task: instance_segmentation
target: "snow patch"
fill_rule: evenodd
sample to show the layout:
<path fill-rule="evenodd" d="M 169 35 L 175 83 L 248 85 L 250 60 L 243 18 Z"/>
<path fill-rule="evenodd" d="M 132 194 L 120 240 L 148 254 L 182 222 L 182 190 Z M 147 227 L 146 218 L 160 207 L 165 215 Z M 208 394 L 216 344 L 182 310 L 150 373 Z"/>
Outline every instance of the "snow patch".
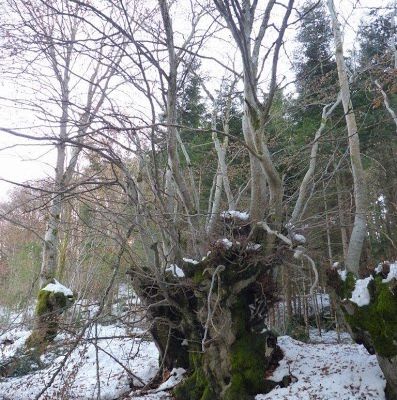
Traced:
<path fill-rule="evenodd" d="M 384 388 L 385 382 L 375 355 L 369 355 L 363 346 L 355 344 L 308 344 L 297 341 L 287 336 L 278 337 L 278 343 L 285 355 L 277 368 L 269 379 L 279 382 L 285 376 L 291 375 L 298 379 L 286 388 L 277 387 L 267 394 L 256 395 L 255 400 L 307 400 L 311 399 L 332 400 L 349 400 L 370 399 L 385 400 Z"/>
<path fill-rule="evenodd" d="M 183 377 L 186 372 L 186 370 L 182 368 L 174 368 L 171 372 L 169 378 L 153 391 L 155 393 L 160 392 L 171 389 L 172 388 L 182 381 Z"/>
<path fill-rule="evenodd" d="M 292 237 L 293 241 L 304 244 L 305 242 L 306 244 L 306 240 L 305 236 L 304 236 L 300 234 L 293 234 Z"/>
<path fill-rule="evenodd" d="M 356 304 L 360 307 L 368 305 L 370 302 L 370 294 L 367 287 L 369 283 L 374 278 L 371 276 L 364 279 L 358 279 L 355 284 L 355 288 L 352 293 L 350 300 Z"/>
<path fill-rule="evenodd" d="M 56 280 L 54 278 L 54 282 L 56 283 L 50 283 L 48 284 L 42 289 L 41 290 L 47 291 L 55 293 L 62 293 L 67 297 L 73 297 L 73 293 L 71 289 L 63 285 Z"/>
<path fill-rule="evenodd" d="M 246 249 L 248 250 L 257 251 L 262 247 L 262 245 L 257 243 L 249 242 L 247 245 Z"/>
<path fill-rule="evenodd" d="M 339 270 L 337 271 L 342 281 L 346 281 L 347 277 L 347 271 L 346 269 L 344 270 Z"/>
<path fill-rule="evenodd" d="M 158 371 L 158 351 L 154 343 L 132 337 L 126 329 L 112 325 L 106 326 L 98 325 L 97 333 L 98 337 L 98 355 L 101 390 L 101 400 L 107 400 L 118 398 L 130 390 L 130 378 L 134 386 L 142 386 L 150 381 Z M 94 329 L 89 329 L 84 337 L 92 340 L 82 340 L 69 357 L 61 372 L 43 397 L 49 399 L 58 399 L 60 393 L 69 400 L 89 400 L 97 398 L 97 377 L 96 348 L 92 339 L 95 335 Z M 60 367 L 67 349 L 58 346 L 57 353 L 46 352 L 42 359 L 48 365 L 43 369 L 20 377 L 4 379 L 0 382 L 0 399 L 24 400 L 33 400 L 53 376 L 54 372 Z M 24 340 L 30 332 L 8 332 L 9 336 L 15 340 L 13 344 L 7 347 L 23 346 Z M 5 355 L 1 350 L 0 359 Z M 130 376 L 127 371 L 131 371 L 134 376 Z"/>
<path fill-rule="evenodd" d="M 383 272 L 383 265 L 381 262 L 375 269 L 374 271 L 377 273 L 379 273 Z"/>
<path fill-rule="evenodd" d="M 221 212 L 220 216 L 226 219 L 235 218 L 243 221 L 247 221 L 249 218 L 249 214 L 246 212 L 242 212 L 234 210 L 228 210 L 230 211 L 225 211 Z"/>
<path fill-rule="evenodd" d="M 381 281 L 384 283 L 390 282 L 393 279 L 397 279 L 397 264 L 395 263 L 390 265 L 390 270 L 387 277 Z"/>
<path fill-rule="evenodd" d="M 183 258 L 183 261 L 187 263 L 195 265 L 199 264 L 199 261 L 193 259 L 187 258 Z"/>
<path fill-rule="evenodd" d="M 174 277 L 182 278 L 186 276 L 185 275 L 182 269 L 180 268 L 175 264 L 170 264 L 168 268 L 166 268 L 166 271 L 171 272 Z"/>
<path fill-rule="evenodd" d="M 219 243 L 223 245 L 226 249 L 230 249 L 233 245 L 233 244 L 229 239 L 225 238 L 217 240 L 217 243 Z"/>

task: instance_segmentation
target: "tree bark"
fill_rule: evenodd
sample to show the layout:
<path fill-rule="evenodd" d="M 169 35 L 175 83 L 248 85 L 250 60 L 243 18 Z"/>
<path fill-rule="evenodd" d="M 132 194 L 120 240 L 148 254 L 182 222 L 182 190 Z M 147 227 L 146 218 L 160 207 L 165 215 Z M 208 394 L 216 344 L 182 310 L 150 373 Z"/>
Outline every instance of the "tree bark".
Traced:
<path fill-rule="evenodd" d="M 335 46 L 335 54 L 342 100 L 347 128 L 351 163 L 354 183 L 355 215 L 354 222 L 349 244 L 347 256 L 345 261 L 347 269 L 358 277 L 360 261 L 363 245 L 367 230 L 366 227 L 366 221 L 368 210 L 367 187 L 360 154 L 360 145 L 357 126 L 353 106 L 351 101 L 347 69 L 343 54 L 343 47 L 339 21 L 338 22 L 333 0 L 327 0 L 333 27 Z"/>
<path fill-rule="evenodd" d="M 163 287 L 150 279 L 133 274 L 133 287 L 148 307 L 152 324 L 151 331 L 160 353 L 160 364 L 169 370 L 175 367 L 185 367 L 190 375 L 173 391 L 177 400 L 207 400 L 214 399 L 239 400 L 252 399 L 255 394 L 269 392 L 277 383 L 265 379 L 265 373 L 275 367 L 282 356 L 275 335 L 265 330 L 264 320 L 269 307 L 275 301 L 272 271 L 279 261 L 277 256 L 249 250 L 242 245 L 229 248 L 217 247 L 211 248 L 211 254 L 204 260 L 195 265 L 185 262 L 180 265 L 185 275 L 181 283 L 178 278 L 166 274 L 163 280 L 170 283 Z"/>

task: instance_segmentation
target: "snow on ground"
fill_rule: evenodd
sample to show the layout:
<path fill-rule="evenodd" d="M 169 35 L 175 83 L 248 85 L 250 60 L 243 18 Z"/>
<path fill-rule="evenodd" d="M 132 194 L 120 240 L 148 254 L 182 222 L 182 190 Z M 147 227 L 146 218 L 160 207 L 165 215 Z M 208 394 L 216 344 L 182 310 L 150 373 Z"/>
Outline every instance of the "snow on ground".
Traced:
<path fill-rule="evenodd" d="M 279 343 L 286 356 L 270 378 L 279 382 L 286 375 L 291 374 L 298 380 L 286 388 L 276 388 L 271 393 L 256 396 L 256 400 L 366 400 L 371 399 L 384 400 L 384 379 L 375 357 L 368 354 L 364 347 L 354 344 L 346 333 L 341 334 L 342 344 L 338 344 L 336 332 L 323 332 L 321 337 L 313 329 L 310 333 L 312 343 L 308 344 L 297 341 L 287 336 L 279 337 Z M 95 348 L 93 344 L 87 343 L 80 345 L 72 355 L 65 369 L 42 399 L 55 399 L 82 400 L 96 398 L 97 389 Z M 98 346 L 111 354 L 146 383 L 156 374 L 158 353 L 153 343 L 129 338 L 99 339 Z M 62 360 L 62 356 L 57 356 L 47 368 L 23 377 L 0 380 L 0 400 L 32 400 L 50 378 L 52 373 Z M 101 385 L 101 400 L 114 399 L 129 391 L 128 374 L 115 360 L 103 352 L 99 350 Z M 132 393 L 119 398 L 134 400 L 169 400 L 173 399 L 165 390 L 175 382 L 180 380 L 182 371 L 178 370 L 172 372 L 169 380 L 161 385 L 158 389 L 146 394 Z M 125 334 L 123 329 L 112 326 L 98 326 L 98 337 L 121 336 Z M 20 343 L 27 335 L 26 331 L 18 333 L 9 331 L 7 338 L 11 335 Z"/>
<path fill-rule="evenodd" d="M 384 400 L 384 390 L 385 382 L 375 356 L 369 355 L 363 346 L 352 344 L 349 334 L 341 333 L 339 338 L 335 331 L 323 332 L 320 336 L 318 331 L 314 329 L 310 331 L 310 343 L 303 343 L 286 336 L 279 337 L 279 343 L 286 356 L 270 378 L 278 382 L 286 375 L 292 375 L 298 380 L 285 388 L 277 387 L 270 393 L 256 396 L 256 400 L 367 400 L 371 399 Z M 172 396 L 166 391 L 182 378 L 182 370 L 173 370 L 169 379 L 158 388 L 144 394 L 137 391 L 130 393 L 129 383 L 131 379 L 136 386 L 141 386 L 142 380 L 145 384 L 154 377 L 158 368 L 158 351 L 152 342 L 128 334 L 124 328 L 113 325 L 103 326 L 98 324 L 96 335 L 98 339 L 98 350 L 101 400 L 119 399 L 128 400 L 172 400 Z M 98 390 L 96 353 L 94 343 L 95 331 L 93 326 L 70 356 L 65 367 L 55 380 L 52 386 L 41 399 L 46 400 L 62 399 L 73 400 L 81 400 L 96 399 Z M 0 378 L 0 400 L 33 400 L 50 379 L 59 366 L 68 347 L 64 344 L 72 339 L 70 335 L 60 334 L 56 339 L 54 344 L 42 359 L 46 368 L 21 377 L 9 378 Z M 7 327 L 0 336 L 0 363 L 15 353 L 17 349 L 22 347 L 30 332 L 21 326 L 12 325 Z M 136 327 L 128 331 L 146 337 L 145 332 Z M 133 378 L 131 374 L 136 375 L 139 379 Z"/>
<path fill-rule="evenodd" d="M 139 379 L 146 383 L 155 376 L 158 368 L 158 353 L 154 343 L 130 337 L 123 338 L 126 334 L 124 329 L 113 326 L 98 326 L 97 334 L 98 338 L 104 338 L 98 340 L 98 351 L 101 399 L 105 400 L 116 398 L 129 390 L 129 372 L 135 375 L 140 379 L 133 378 L 134 384 L 139 385 Z M 95 346 L 92 341 L 93 333 L 92 331 L 71 355 L 65 367 L 57 377 L 54 383 L 42 399 L 56 399 L 61 398 L 71 400 L 85 400 L 96 398 L 97 392 L 97 367 Z M 51 378 L 63 359 L 64 350 L 62 355 L 47 354 L 42 360 L 48 367 L 34 373 L 20 377 L 6 379 L 0 382 L 0 400 L 29 400 L 34 398 Z M 19 337 L 18 341 L 26 337 L 26 333 Z M 11 337 L 9 332 L 6 337 Z"/>
<path fill-rule="evenodd" d="M 354 344 L 337 344 L 329 339 L 333 336 L 328 336 L 329 344 L 308 344 L 297 341 L 287 336 L 279 337 L 279 344 L 286 355 L 270 378 L 276 381 L 280 381 L 286 375 L 292 374 L 298 380 L 285 388 L 278 387 L 266 395 L 257 395 L 255 400 L 367 400 L 372 399 L 385 400 L 384 392 L 385 382 L 375 356 L 369 355 L 363 346 Z"/>

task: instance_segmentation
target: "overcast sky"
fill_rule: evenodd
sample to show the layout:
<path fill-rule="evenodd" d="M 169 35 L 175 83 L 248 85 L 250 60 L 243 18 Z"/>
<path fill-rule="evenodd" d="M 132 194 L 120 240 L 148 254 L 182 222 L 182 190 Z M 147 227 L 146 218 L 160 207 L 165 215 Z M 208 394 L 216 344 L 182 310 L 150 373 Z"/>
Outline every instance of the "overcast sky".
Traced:
<path fill-rule="evenodd" d="M 55 153 L 50 146 L 14 137 L 3 132 L 0 132 L 0 178 L 11 181 L 22 182 L 29 180 L 46 177 L 52 177 L 54 173 L 52 165 L 54 165 Z M 24 89 L 6 82 L 0 77 L 0 126 L 2 127 L 19 129 L 24 126 L 24 132 L 33 133 L 35 129 L 26 129 L 29 127 L 39 123 L 32 118 L 32 114 L 11 103 L 4 100 L 5 98 L 26 97 Z M 354 31 L 357 27 L 360 19 L 370 7 L 380 6 L 383 1 L 375 0 L 361 0 L 360 2 L 349 0 L 341 0 L 336 2 L 337 7 L 342 16 L 341 20 L 345 33 L 345 51 L 353 48 L 355 35 Z M 6 199 L 8 192 L 12 186 L 8 182 L 0 181 L 0 200 Z M 175 22 L 174 29 L 177 29 Z"/>

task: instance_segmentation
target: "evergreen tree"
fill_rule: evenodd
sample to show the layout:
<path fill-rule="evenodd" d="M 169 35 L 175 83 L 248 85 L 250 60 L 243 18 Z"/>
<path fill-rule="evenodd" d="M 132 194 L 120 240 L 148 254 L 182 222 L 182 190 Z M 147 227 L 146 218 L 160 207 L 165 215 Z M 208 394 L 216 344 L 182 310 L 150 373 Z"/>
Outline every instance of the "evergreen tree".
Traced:
<path fill-rule="evenodd" d="M 336 67 L 332 55 L 330 44 L 332 36 L 330 21 L 327 15 L 323 4 L 316 1 L 310 0 L 303 5 L 301 12 L 301 23 L 299 31 L 297 35 L 298 48 L 295 57 L 296 61 L 295 65 L 296 75 L 296 86 L 299 96 L 304 98 L 307 102 L 311 102 L 320 96 L 325 84 L 327 86 L 331 84 L 330 76 L 335 71 Z"/>

